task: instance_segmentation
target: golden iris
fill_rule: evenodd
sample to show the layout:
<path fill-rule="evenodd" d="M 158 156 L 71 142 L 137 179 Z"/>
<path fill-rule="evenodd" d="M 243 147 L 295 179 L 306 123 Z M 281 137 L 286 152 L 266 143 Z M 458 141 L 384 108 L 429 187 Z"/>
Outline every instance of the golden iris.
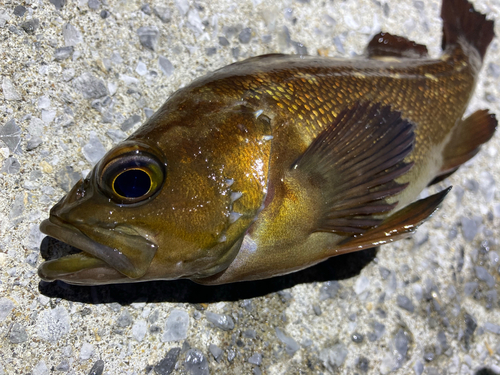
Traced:
<path fill-rule="evenodd" d="M 135 150 L 114 158 L 104 165 L 101 171 L 99 185 L 105 194 L 118 203 L 125 204 L 137 203 L 146 200 L 154 195 L 160 189 L 164 179 L 164 167 L 155 156 L 143 151 Z"/>

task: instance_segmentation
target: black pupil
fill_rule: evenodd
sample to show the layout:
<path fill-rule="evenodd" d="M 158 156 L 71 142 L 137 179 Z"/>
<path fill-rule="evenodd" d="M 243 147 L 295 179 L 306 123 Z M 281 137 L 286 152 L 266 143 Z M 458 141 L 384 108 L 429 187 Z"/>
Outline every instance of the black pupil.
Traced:
<path fill-rule="evenodd" d="M 146 194 L 150 190 L 151 184 L 151 180 L 148 174 L 142 170 L 132 169 L 122 173 L 115 179 L 114 184 L 114 189 L 117 194 L 123 197 L 130 198 L 138 198 Z"/>

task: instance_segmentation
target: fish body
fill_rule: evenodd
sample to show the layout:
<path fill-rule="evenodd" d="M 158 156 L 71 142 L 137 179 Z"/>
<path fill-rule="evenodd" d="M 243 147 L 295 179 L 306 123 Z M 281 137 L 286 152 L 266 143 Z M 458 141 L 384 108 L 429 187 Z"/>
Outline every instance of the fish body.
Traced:
<path fill-rule="evenodd" d="M 497 119 L 485 111 L 478 111 L 466 119 L 462 118 L 474 89 L 484 54 L 493 36 L 493 23 L 477 12 L 464 0 L 444 0 L 442 14 L 444 24 L 443 55 L 438 59 L 428 59 L 425 47 L 401 37 L 380 33 L 369 44 L 365 58 L 346 60 L 307 56 L 269 55 L 255 57 L 230 65 L 197 80 L 177 92 L 139 129 L 125 141 L 108 152 L 87 178 L 81 181 L 51 211 L 50 218 L 41 224 L 41 231 L 78 248 L 83 252 L 47 261 L 40 266 L 39 273 L 44 280 L 60 279 L 73 284 L 101 284 L 166 279 L 188 278 L 203 284 L 217 284 L 271 277 L 302 269 L 335 255 L 367 248 L 409 236 L 422 221 L 432 214 L 448 191 L 414 202 L 426 185 L 445 178 L 473 156 L 494 133 Z"/>

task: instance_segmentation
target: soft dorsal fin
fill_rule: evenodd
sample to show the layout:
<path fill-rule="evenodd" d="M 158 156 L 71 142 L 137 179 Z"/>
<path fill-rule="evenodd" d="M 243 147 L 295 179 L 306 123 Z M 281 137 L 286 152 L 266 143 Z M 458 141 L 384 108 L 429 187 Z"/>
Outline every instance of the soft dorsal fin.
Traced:
<path fill-rule="evenodd" d="M 427 47 L 400 36 L 393 35 L 388 33 L 381 32 L 381 33 L 375 35 L 366 47 L 366 53 L 369 58 L 384 57 L 396 57 L 413 58 L 428 57 L 428 52 Z"/>
<path fill-rule="evenodd" d="M 379 225 L 382 220 L 374 216 L 390 212 L 398 203 L 389 203 L 384 199 L 402 191 L 407 185 L 394 181 L 410 169 L 414 163 L 406 163 L 402 160 L 412 151 L 414 142 L 413 124 L 401 118 L 401 113 L 379 104 L 362 103 L 358 102 L 341 112 L 333 123 L 320 133 L 298 160 L 292 166 L 292 170 L 300 174 L 299 178 L 307 180 L 316 189 L 320 191 L 321 202 L 319 202 L 317 223 L 313 227 L 313 231 L 321 231 L 345 233 L 364 233 L 367 229 Z"/>

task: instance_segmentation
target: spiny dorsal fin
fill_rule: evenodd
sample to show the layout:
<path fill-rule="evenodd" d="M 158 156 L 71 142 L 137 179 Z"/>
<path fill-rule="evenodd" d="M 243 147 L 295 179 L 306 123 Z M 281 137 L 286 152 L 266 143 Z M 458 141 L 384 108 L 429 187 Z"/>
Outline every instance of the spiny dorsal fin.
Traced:
<path fill-rule="evenodd" d="M 414 58 L 425 57 L 428 55 L 428 51 L 425 45 L 417 44 L 417 43 L 400 36 L 382 32 L 375 35 L 366 47 L 366 52 L 369 58 L 380 57 L 397 57 Z"/>
<path fill-rule="evenodd" d="M 406 163 L 402 160 L 412 151 L 414 142 L 413 124 L 401 118 L 401 113 L 379 104 L 363 103 L 355 103 L 337 116 L 335 121 L 318 136 L 299 159 L 292 165 L 292 169 L 302 171 L 311 183 L 321 191 L 322 201 L 318 221 L 313 230 L 346 233 L 363 233 L 369 228 L 376 226 L 383 220 L 374 217 L 392 210 L 398 203 L 389 203 L 384 199 L 403 191 L 407 185 L 394 181 L 410 169 L 414 163 Z"/>

